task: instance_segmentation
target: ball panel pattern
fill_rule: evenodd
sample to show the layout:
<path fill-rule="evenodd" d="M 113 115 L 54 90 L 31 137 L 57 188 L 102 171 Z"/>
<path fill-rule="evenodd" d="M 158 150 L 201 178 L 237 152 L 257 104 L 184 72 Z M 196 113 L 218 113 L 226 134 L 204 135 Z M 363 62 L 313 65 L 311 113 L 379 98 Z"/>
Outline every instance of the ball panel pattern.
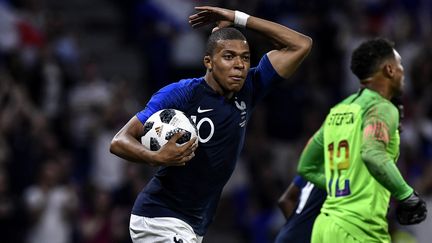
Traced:
<path fill-rule="evenodd" d="M 144 135 L 143 135 L 144 137 L 147 133 L 148 132 L 151 130 L 154 124 L 154 122 L 152 121 L 147 121 L 146 123 L 145 121 L 144 128 Z"/>
<path fill-rule="evenodd" d="M 164 109 L 156 112 L 148 118 L 143 127 L 144 134 L 141 138 L 141 143 L 148 149 L 154 151 L 158 150 L 167 143 L 169 139 L 171 139 L 173 135 L 179 132 L 185 133 L 175 142 L 179 145 L 186 143 L 193 138 L 197 138 L 197 129 L 195 124 L 190 117 L 187 116 L 184 112 L 173 109 Z M 198 143 L 198 140 L 195 141 Z"/>
<path fill-rule="evenodd" d="M 190 132 L 185 130 L 181 128 L 176 128 L 172 130 L 167 132 L 165 138 L 167 140 L 171 139 L 172 136 L 176 133 L 180 132 L 184 132 L 184 134 L 175 142 L 178 144 L 182 144 L 188 142 L 191 138 L 191 134 Z"/>
<path fill-rule="evenodd" d="M 159 150 L 161 146 L 160 145 L 157 139 L 152 137 L 151 139 L 150 137 L 150 149 L 151 151 L 155 151 Z"/>
<path fill-rule="evenodd" d="M 169 124 L 172 119 L 176 114 L 175 110 L 173 109 L 166 109 L 161 112 L 159 116 L 160 116 L 160 118 L 161 122 Z"/>

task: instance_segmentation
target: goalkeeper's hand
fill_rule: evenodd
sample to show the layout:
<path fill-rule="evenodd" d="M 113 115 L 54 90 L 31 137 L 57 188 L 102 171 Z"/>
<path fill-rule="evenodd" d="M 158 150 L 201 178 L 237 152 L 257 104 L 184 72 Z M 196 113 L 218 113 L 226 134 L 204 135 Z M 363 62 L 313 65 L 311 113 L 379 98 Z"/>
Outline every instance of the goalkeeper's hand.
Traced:
<path fill-rule="evenodd" d="M 420 198 L 416 192 L 414 192 L 406 199 L 400 201 L 396 209 L 396 214 L 398 222 L 402 225 L 406 225 L 417 224 L 425 220 L 426 219 L 427 211 L 426 204 L 424 200 Z"/>

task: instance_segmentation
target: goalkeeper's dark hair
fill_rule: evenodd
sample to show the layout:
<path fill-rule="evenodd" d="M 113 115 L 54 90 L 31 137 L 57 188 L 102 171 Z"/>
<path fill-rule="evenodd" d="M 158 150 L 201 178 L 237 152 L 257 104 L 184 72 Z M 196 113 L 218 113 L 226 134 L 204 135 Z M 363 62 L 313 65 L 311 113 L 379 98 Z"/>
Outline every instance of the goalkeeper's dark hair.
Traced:
<path fill-rule="evenodd" d="M 227 28 L 222 28 L 215 31 L 209 36 L 206 47 L 206 55 L 212 55 L 216 47 L 219 40 L 242 40 L 246 41 L 246 39 L 244 35 L 237 29 L 235 28 L 229 27 Z"/>
<path fill-rule="evenodd" d="M 351 59 L 351 63 L 350 67 L 352 72 L 361 80 L 363 80 L 371 76 L 375 73 L 384 60 L 390 58 L 394 58 L 395 56 L 393 51 L 394 47 L 394 43 L 386 39 L 382 38 L 375 39 L 364 42 L 358 47 L 354 50 Z"/>

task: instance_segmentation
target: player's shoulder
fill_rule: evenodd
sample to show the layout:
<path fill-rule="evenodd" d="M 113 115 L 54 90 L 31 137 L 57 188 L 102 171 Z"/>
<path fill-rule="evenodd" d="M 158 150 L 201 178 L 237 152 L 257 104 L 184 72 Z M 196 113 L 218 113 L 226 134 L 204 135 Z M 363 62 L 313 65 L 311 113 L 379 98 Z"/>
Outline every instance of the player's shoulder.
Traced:
<path fill-rule="evenodd" d="M 396 106 L 390 101 L 386 99 L 384 99 L 377 102 L 374 102 L 371 106 L 371 107 L 375 107 L 379 108 L 388 112 L 394 113 L 398 113 L 398 110 Z"/>
<path fill-rule="evenodd" d="M 298 187 L 301 188 L 305 186 L 307 182 L 302 176 L 298 175 L 296 175 L 293 179 L 292 183 Z"/>
<path fill-rule="evenodd" d="M 362 107 L 362 110 L 366 111 L 372 108 L 377 108 L 387 110 L 390 112 L 398 112 L 396 106 L 387 99 L 383 97 L 378 93 L 372 90 L 368 89 L 363 89 L 349 96 L 339 103 L 340 104 L 349 104 L 353 103 L 357 104 Z"/>
<path fill-rule="evenodd" d="M 189 101 L 193 99 L 197 93 L 196 87 L 202 86 L 203 78 L 191 78 L 189 79 L 183 79 L 165 86 L 155 93 L 152 96 L 150 100 L 147 104 L 147 107 L 151 107 L 155 111 L 166 108 L 176 108 L 182 110 L 185 104 L 190 103 Z"/>
<path fill-rule="evenodd" d="M 178 81 L 165 86 L 153 95 L 153 97 L 157 97 L 165 99 L 165 98 L 171 100 L 176 100 L 180 99 L 182 100 L 186 99 L 187 100 L 192 99 L 196 94 L 201 92 L 198 91 L 200 87 L 203 87 L 202 83 L 205 82 L 203 78 L 191 78 L 187 79 L 182 79 Z"/>
<path fill-rule="evenodd" d="M 181 87 L 194 87 L 199 85 L 205 82 L 204 77 L 201 77 L 197 78 L 192 78 L 182 79 L 177 82 L 177 84 Z"/>
<path fill-rule="evenodd" d="M 398 110 L 396 106 L 389 100 L 383 97 L 377 93 L 371 90 L 367 89 L 365 91 L 366 95 L 365 96 L 365 111 L 367 111 L 376 110 L 380 112 L 384 112 L 391 115 L 396 115 L 398 114 Z"/>
<path fill-rule="evenodd" d="M 159 91 L 161 92 L 169 92 L 177 90 L 192 90 L 194 89 L 204 82 L 204 78 L 202 77 L 198 78 L 192 78 L 182 79 L 176 82 L 170 84 L 164 87 Z"/>
<path fill-rule="evenodd" d="M 268 76 L 276 78 L 281 78 L 277 73 L 275 69 L 267 55 L 268 54 L 264 54 L 259 61 L 257 65 L 251 68 L 250 69 L 248 73 L 248 77 L 256 79 L 257 78 L 262 78 L 266 76 Z"/>

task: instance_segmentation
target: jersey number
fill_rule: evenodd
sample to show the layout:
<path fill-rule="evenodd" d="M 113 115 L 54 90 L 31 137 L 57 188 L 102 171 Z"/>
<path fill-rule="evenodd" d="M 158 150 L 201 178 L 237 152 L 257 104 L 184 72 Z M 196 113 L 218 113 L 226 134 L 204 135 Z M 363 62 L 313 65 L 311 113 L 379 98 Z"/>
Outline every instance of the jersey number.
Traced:
<path fill-rule="evenodd" d="M 191 116 L 191 118 L 196 125 L 198 132 L 198 134 L 199 142 L 204 143 L 208 142 L 212 137 L 214 133 L 214 125 L 211 119 L 207 117 L 204 117 L 197 122 L 197 117 L 195 116 Z M 205 123 L 209 123 L 208 124 L 210 128 L 210 131 L 207 137 L 203 138 L 201 137 L 199 131 L 200 131 L 200 127 Z"/>
<path fill-rule="evenodd" d="M 339 181 L 342 173 L 348 169 L 350 165 L 349 158 L 349 145 L 347 140 L 341 140 L 337 145 L 336 155 L 336 159 L 340 162 L 335 167 L 335 145 L 333 142 L 328 145 L 329 158 L 330 164 L 330 178 L 328 186 L 328 190 L 329 194 L 332 194 L 332 185 L 334 181 L 336 185 L 335 192 L 336 197 L 346 196 L 351 194 L 350 187 L 350 183 L 349 179 L 344 179 L 344 188 L 339 188 Z M 337 172 L 337 177 L 335 180 L 336 170 Z"/>

